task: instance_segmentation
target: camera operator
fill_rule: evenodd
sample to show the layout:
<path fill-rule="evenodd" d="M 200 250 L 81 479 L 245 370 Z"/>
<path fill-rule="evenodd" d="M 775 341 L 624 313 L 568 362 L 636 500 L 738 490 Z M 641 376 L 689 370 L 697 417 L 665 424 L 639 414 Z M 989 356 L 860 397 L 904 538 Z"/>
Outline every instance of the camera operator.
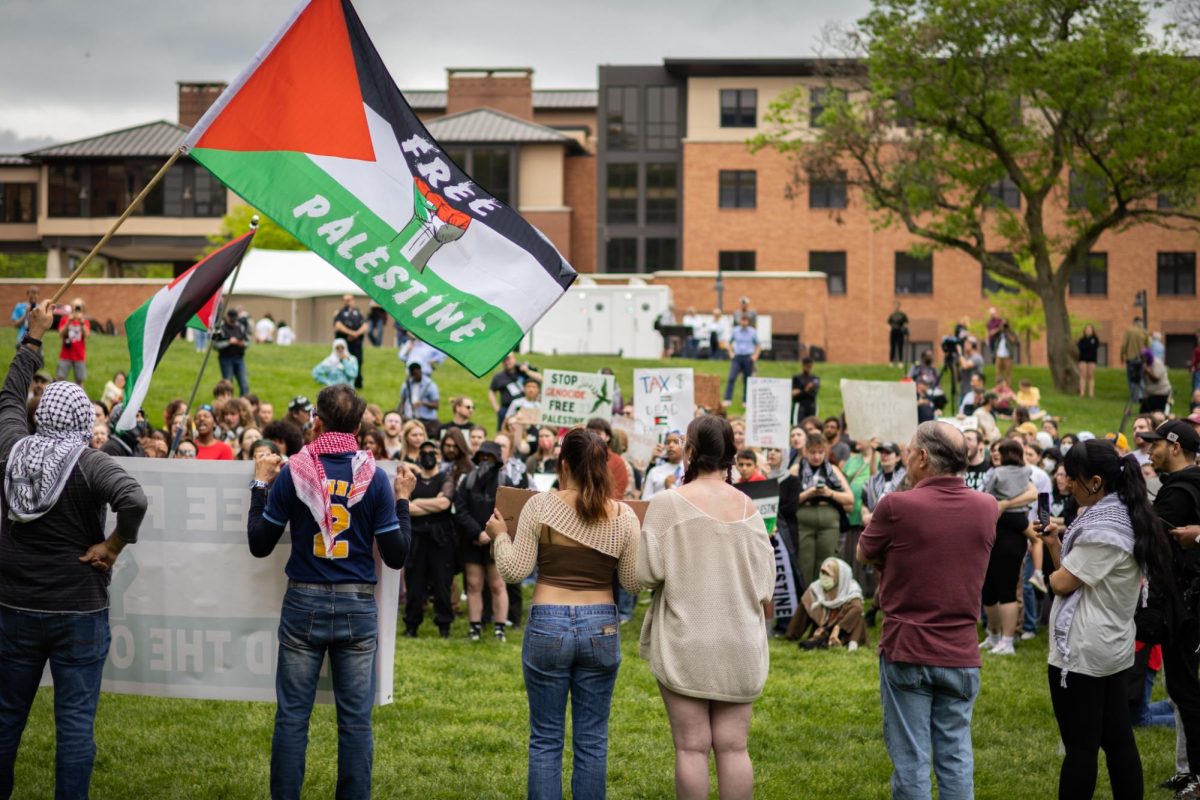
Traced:
<path fill-rule="evenodd" d="M 961 344 L 961 354 L 958 358 L 958 378 L 960 387 L 966 387 L 970 385 L 971 377 L 976 374 L 983 376 L 984 370 L 983 356 L 979 353 L 978 341 L 973 337 L 969 336 L 959 340 Z"/>
<path fill-rule="evenodd" d="M 518 398 L 524 396 L 524 384 L 528 378 L 543 382 L 542 375 L 527 362 L 518 363 L 516 353 L 510 353 L 504 358 L 503 368 L 492 377 L 488 393 L 491 404 L 497 415 L 497 432 L 502 429 L 509 405 Z"/>

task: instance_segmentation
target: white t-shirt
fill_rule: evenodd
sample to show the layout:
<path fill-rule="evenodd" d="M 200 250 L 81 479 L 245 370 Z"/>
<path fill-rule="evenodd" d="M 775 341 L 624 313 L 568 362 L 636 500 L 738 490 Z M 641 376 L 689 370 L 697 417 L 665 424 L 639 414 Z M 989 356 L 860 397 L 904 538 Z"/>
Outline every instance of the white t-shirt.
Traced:
<path fill-rule="evenodd" d="M 641 500 L 648 500 L 657 494 L 666 490 L 665 482 L 668 477 L 674 474 L 682 475 L 682 464 L 672 464 L 667 462 L 648 469 L 644 482 Z"/>
<path fill-rule="evenodd" d="M 276 336 L 275 343 L 278 345 L 287 346 L 294 343 L 295 337 L 293 330 L 287 326 L 283 326 L 278 329 Z"/>
<path fill-rule="evenodd" d="M 260 343 L 270 342 L 275 330 L 275 325 L 273 321 L 265 317 L 257 322 L 255 326 L 256 339 Z"/>
<path fill-rule="evenodd" d="M 1139 598 L 1142 573 L 1134 557 L 1111 545 L 1092 543 L 1080 543 L 1064 558 L 1062 566 L 1085 584 L 1076 591 L 1082 592 L 1068 636 L 1071 663 L 1067 666 L 1051 640 L 1048 662 L 1051 666 L 1094 677 L 1103 677 L 1117 673 L 1133 665 L 1135 656 L 1135 631 L 1134 616 Z M 1063 599 L 1055 597 L 1050 619 L 1053 626 Z"/>

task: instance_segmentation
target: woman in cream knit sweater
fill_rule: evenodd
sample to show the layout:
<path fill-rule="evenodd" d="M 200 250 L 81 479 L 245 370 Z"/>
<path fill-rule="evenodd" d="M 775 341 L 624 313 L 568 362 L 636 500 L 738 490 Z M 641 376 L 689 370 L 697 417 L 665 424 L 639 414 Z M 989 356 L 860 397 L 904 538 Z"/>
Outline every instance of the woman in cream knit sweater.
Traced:
<path fill-rule="evenodd" d="M 775 556 L 763 521 L 750 500 L 728 482 L 736 451 L 731 425 L 722 417 L 707 416 L 694 419 L 687 431 L 683 487 L 659 494 L 651 501 L 643 526 L 637 562 L 638 581 L 654 595 L 641 632 L 641 652 L 659 683 L 671 726 L 676 753 L 676 795 L 681 799 L 709 797 L 708 755 L 715 752 L 720 796 L 726 800 L 752 797 L 754 775 L 747 748 L 752 702 L 761 694 L 768 672 L 769 657 L 763 604 L 771 599 L 775 581 Z"/>

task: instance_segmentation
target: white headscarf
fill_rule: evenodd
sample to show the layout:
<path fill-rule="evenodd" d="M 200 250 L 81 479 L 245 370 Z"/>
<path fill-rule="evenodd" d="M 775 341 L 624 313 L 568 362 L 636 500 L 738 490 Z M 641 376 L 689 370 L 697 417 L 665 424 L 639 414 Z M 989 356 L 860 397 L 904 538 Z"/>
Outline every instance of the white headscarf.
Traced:
<path fill-rule="evenodd" d="M 834 598 L 828 598 L 825 590 L 821 587 L 819 577 L 809 585 L 814 591 L 816 605 L 832 610 L 840 608 L 848 602 L 854 599 L 863 599 L 863 593 L 861 587 L 853 578 L 852 568 L 844 561 L 835 557 L 831 557 L 822 562 L 821 569 L 832 563 L 836 570 L 836 589 Z"/>
<path fill-rule="evenodd" d="M 325 358 L 320 365 L 336 369 L 341 369 L 342 365 L 342 360 L 349 357 L 349 350 L 346 340 L 342 338 L 335 338 L 332 345 L 330 355 Z M 339 344 L 343 349 L 345 353 L 341 356 L 338 355 L 338 348 Z"/>
<path fill-rule="evenodd" d="M 50 384 L 43 393 L 34 415 L 36 432 L 19 440 L 9 454 L 4 484 L 10 519 L 21 522 L 30 522 L 45 514 L 57 501 L 76 462 L 90 445 L 96 411 L 83 389 L 74 383 L 59 381 Z"/>

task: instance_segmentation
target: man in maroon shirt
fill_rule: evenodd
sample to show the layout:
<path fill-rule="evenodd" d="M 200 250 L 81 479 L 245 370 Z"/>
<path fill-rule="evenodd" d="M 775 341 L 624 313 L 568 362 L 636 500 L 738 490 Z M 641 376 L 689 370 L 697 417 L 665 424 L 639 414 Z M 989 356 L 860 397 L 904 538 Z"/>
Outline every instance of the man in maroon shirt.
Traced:
<path fill-rule="evenodd" d="M 930 798 L 932 789 L 929 776 L 931 756 L 941 798 L 973 798 L 972 710 L 980 685 L 977 629 L 982 585 L 994 539 L 998 507 L 994 497 L 968 489 L 960 475 L 968 465 L 964 435 L 950 425 L 935 421 L 920 424 L 909 447 L 907 482 L 913 489 L 889 494 L 880 501 L 858 544 L 858 560 L 877 565 L 882 573 L 877 598 L 886 616 L 880 647 L 880 681 L 885 743 L 893 763 L 892 788 L 894 798 Z"/>

